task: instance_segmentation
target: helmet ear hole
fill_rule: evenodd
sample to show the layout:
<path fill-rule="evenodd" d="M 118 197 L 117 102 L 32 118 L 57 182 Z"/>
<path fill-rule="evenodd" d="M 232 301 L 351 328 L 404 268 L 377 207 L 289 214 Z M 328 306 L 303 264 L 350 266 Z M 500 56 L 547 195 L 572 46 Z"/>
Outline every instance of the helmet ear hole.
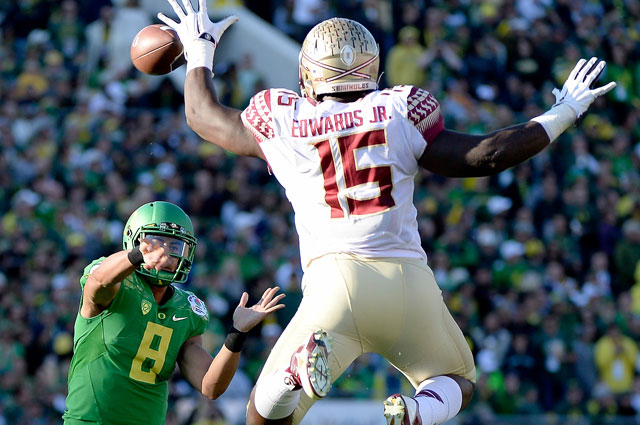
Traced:
<path fill-rule="evenodd" d="M 314 88 L 311 80 L 308 79 L 304 81 L 305 93 L 309 94 L 308 95 L 308 97 L 315 98 Z"/>

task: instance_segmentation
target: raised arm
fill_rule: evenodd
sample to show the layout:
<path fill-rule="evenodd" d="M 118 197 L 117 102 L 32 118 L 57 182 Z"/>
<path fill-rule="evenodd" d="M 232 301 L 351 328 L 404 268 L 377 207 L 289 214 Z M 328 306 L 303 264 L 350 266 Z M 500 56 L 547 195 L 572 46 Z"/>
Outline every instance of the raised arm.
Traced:
<path fill-rule="evenodd" d="M 159 13 L 158 18 L 174 29 L 177 33 L 184 47 L 185 56 L 187 60 L 187 73 L 185 83 L 185 114 L 188 125 L 204 139 L 236 154 L 264 158 L 262 152 L 252 134 L 244 126 L 241 119 L 241 111 L 221 105 L 218 100 L 212 78 L 213 57 L 217 46 L 224 31 L 232 24 L 237 21 L 237 17 L 232 16 L 216 23 L 211 22 L 207 14 L 206 0 L 199 0 L 199 11 L 194 11 L 189 0 L 182 0 L 185 10 L 174 0 L 168 0 L 179 19 L 179 23 Z"/>
<path fill-rule="evenodd" d="M 240 352 L 247 332 L 260 322 L 270 313 L 284 307 L 284 304 L 279 304 L 285 294 L 276 295 L 280 288 L 276 287 L 266 289 L 259 302 L 250 308 L 246 307 L 249 295 L 245 292 L 242 296 L 239 304 L 233 314 L 233 327 L 227 337 L 223 346 L 214 358 L 202 347 L 202 341 L 200 336 L 192 337 L 183 344 L 178 359 L 178 364 L 183 374 L 193 387 L 197 389 L 205 396 L 212 399 L 218 398 L 227 388 L 236 372 L 240 356 Z"/>
<path fill-rule="evenodd" d="M 264 159 L 263 154 L 252 134 L 243 124 L 240 115 L 242 111 L 219 104 L 214 86 L 211 71 L 203 66 L 189 70 L 185 82 L 185 114 L 188 125 L 202 138 L 238 155 L 252 156 Z"/>
<path fill-rule="evenodd" d="M 484 135 L 470 135 L 443 129 L 428 146 L 419 160 L 420 165 L 436 173 L 450 177 L 476 177 L 494 174 L 516 165 L 535 155 L 551 143 L 583 114 L 597 97 L 604 94 L 615 87 L 617 83 L 613 82 L 599 88 L 591 87 L 604 69 L 605 61 L 598 62 L 595 57 L 588 61 L 581 59 L 570 74 L 561 91 L 555 88 L 553 92 L 557 101 L 550 110 L 526 123 L 513 126 Z"/>

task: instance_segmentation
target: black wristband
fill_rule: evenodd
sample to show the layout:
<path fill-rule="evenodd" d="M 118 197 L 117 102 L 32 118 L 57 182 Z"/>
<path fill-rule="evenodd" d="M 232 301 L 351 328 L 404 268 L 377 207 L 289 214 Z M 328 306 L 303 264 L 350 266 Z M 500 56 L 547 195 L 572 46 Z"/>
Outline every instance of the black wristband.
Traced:
<path fill-rule="evenodd" d="M 131 264 L 135 266 L 138 266 L 144 262 L 143 255 L 138 246 L 137 246 L 131 250 L 128 254 L 127 257 Z"/>
<path fill-rule="evenodd" d="M 240 352 L 243 346 L 247 336 L 247 332 L 242 332 L 232 326 L 228 333 L 224 342 L 224 346 L 230 351 L 236 353 Z"/>

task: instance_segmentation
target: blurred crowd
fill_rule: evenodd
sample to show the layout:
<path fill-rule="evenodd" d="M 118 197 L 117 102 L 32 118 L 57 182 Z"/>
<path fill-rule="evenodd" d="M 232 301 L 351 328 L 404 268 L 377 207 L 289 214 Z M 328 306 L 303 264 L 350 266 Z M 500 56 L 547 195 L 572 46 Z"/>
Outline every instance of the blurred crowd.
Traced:
<path fill-rule="evenodd" d="M 318 21 L 331 16 L 351 17 L 366 25 L 380 43 L 384 72 L 381 85 L 412 84 L 426 88 L 440 101 L 447 128 L 481 134 L 538 116 L 554 103 L 551 89 L 561 85 L 578 58 L 596 56 L 609 61 L 601 81 L 616 81 L 619 87 L 595 103 L 580 123 L 533 160 L 487 179 L 445 179 L 425 171 L 418 174 L 416 201 L 423 246 L 449 305 L 474 350 L 478 371 L 477 392 L 463 420 L 469 423 L 492 423 L 496 415 L 551 413 L 584 422 L 585 413 L 601 424 L 606 418 L 640 415 L 640 140 L 640 1 L 496 0 L 409 1 L 369 0 L 246 0 L 245 5 L 298 41 Z M 196 263 L 186 287 L 205 300 L 213 317 L 204 342 L 213 353 L 221 344 L 233 309 L 245 289 L 257 300 L 265 287 L 277 282 L 287 294 L 287 309 L 251 333 L 237 377 L 223 399 L 246 398 L 268 351 L 298 306 L 301 272 L 292 211 L 279 186 L 261 161 L 233 156 L 201 141 L 185 124 L 181 91 L 168 79 L 147 78 L 132 68 L 127 53 L 135 32 L 155 19 L 135 0 L 22 0 L 0 3 L 0 425 L 61 424 L 82 269 L 93 259 L 120 250 L 123 222 L 136 207 L 151 200 L 168 200 L 181 206 L 192 216 L 199 238 Z M 332 396 L 369 399 L 408 389 L 407 382 L 378 356 L 362 356 L 335 385 Z M 221 402 L 203 402 L 176 372 L 172 380 L 168 425 L 232 423 Z M 242 109 L 263 83 L 249 57 L 240 64 L 216 64 L 216 84 L 225 103 Z"/>

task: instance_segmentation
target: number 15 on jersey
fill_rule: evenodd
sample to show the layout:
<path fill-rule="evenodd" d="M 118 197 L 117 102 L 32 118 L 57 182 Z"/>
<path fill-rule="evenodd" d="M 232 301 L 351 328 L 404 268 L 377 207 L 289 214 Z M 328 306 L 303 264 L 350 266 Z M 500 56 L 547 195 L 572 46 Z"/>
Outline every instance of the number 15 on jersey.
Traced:
<path fill-rule="evenodd" d="M 331 218 L 343 218 L 350 215 L 360 216 L 378 213 L 390 209 L 396 205 L 391 194 L 393 187 L 391 165 L 369 166 L 365 167 L 359 166 L 356 157 L 358 150 L 378 145 L 387 145 L 385 129 L 378 129 L 321 141 L 314 144 L 320 154 L 322 174 L 324 178 L 325 200 L 331 208 Z M 371 185 L 377 185 L 378 190 L 374 190 L 372 195 Z M 337 173 L 341 168 L 341 175 Z"/>

